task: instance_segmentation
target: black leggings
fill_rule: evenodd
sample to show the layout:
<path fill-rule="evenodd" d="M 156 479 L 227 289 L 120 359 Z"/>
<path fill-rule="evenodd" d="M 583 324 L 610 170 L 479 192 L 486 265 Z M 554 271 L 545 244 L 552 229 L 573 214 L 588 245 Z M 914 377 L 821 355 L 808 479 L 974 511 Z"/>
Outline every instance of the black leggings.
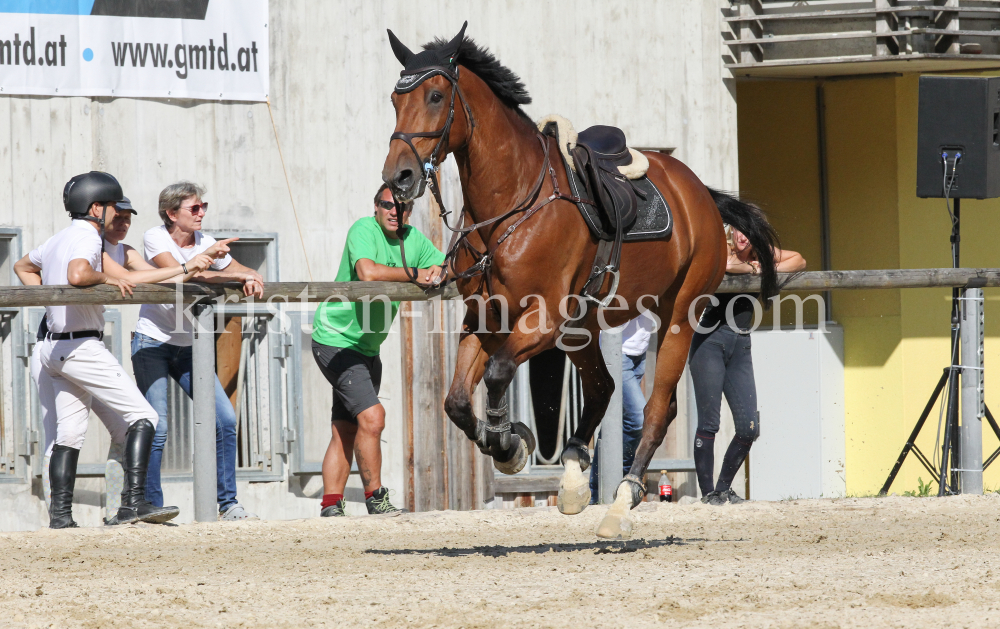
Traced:
<path fill-rule="evenodd" d="M 698 422 L 695 437 L 694 458 L 699 485 L 703 495 L 716 491 L 724 492 L 730 489 L 733 478 L 747 455 L 753 442 L 759 435 L 759 417 L 751 351 L 751 340 L 749 334 L 739 334 L 723 322 L 711 333 L 694 335 L 689 356 L 689 366 L 694 387 L 698 414 Z M 713 482 L 715 437 L 720 425 L 721 398 L 724 392 L 734 417 L 735 435 L 726 452 L 717 485 Z"/>

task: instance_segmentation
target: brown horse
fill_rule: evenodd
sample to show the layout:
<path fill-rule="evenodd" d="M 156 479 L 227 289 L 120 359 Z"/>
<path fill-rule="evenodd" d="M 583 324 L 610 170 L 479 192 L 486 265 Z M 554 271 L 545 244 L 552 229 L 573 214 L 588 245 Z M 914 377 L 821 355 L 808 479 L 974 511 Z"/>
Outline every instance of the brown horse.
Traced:
<path fill-rule="evenodd" d="M 436 195 L 434 170 L 448 152 L 456 155 L 464 198 L 463 224 L 467 234 L 454 250 L 451 263 L 467 307 L 454 380 L 444 406 L 451 420 L 507 473 L 520 471 L 534 446 L 534 437 L 525 425 L 508 421 L 505 394 L 519 364 L 559 343 L 579 348 L 568 353 L 583 380 L 584 406 L 579 427 L 563 452 L 564 472 L 557 502 L 563 514 L 581 513 L 591 496 L 584 472 L 591 463 L 587 447 L 609 403 L 614 387 L 596 338 L 603 326 L 621 326 L 647 308 L 661 320 L 653 394 L 645 408 L 643 432 L 632 469 L 617 490 L 616 500 L 597 532 L 602 537 L 624 538 L 632 534 L 628 514 L 646 492 L 640 481 L 672 418 L 672 397 L 687 357 L 695 324 L 708 300 L 698 297 L 713 294 L 724 276 L 727 252 L 722 219 L 747 234 L 757 251 L 770 251 L 772 232 L 758 209 L 708 188 L 680 161 L 659 153 L 648 153 L 648 176 L 662 193 L 673 213 L 674 227 L 669 238 L 624 244 L 621 255 L 617 307 L 574 307 L 590 275 L 598 244 L 572 200 L 556 139 L 541 134 L 519 106 L 531 102 L 520 79 L 474 42 L 464 38 L 465 27 L 452 41 L 436 40 L 414 54 L 389 31 L 393 51 L 405 68 L 392 96 L 397 122 L 381 176 L 401 203 L 420 197 L 429 181 Z M 487 421 L 478 420 L 472 411 L 471 395 L 481 379 L 487 386 Z M 765 293 L 772 292 L 775 278 L 773 261 L 763 260 Z"/>

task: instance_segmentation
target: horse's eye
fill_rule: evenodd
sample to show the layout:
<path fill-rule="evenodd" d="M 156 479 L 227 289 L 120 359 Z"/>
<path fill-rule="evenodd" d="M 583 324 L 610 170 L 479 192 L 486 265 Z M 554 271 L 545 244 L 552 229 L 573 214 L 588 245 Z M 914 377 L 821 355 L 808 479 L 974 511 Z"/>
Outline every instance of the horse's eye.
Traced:
<path fill-rule="evenodd" d="M 436 91 L 431 93 L 430 98 L 430 103 L 440 103 L 443 99 L 443 95 L 439 92 Z"/>

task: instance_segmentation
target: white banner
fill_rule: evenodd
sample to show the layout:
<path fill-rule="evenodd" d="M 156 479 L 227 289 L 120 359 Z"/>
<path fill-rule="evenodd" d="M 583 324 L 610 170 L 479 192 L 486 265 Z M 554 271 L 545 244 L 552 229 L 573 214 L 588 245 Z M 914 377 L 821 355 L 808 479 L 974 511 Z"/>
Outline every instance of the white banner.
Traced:
<path fill-rule="evenodd" d="M 95 96 L 267 101 L 269 88 L 268 0 L 13 0 L 0 0 L 0 95 L 15 94 L 62 96 Z"/>

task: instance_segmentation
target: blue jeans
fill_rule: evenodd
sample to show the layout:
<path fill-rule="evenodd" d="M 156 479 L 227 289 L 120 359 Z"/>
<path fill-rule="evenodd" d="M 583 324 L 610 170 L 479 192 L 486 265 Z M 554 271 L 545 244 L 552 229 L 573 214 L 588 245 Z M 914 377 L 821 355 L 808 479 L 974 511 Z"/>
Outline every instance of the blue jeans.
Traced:
<path fill-rule="evenodd" d="M 168 430 L 167 407 L 168 376 L 178 382 L 187 395 L 191 395 L 192 348 L 177 346 L 162 342 L 142 334 L 136 333 L 131 346 L 133 369 L 138 387 L 159 416 L 149 459 L 145 492 L 147 500 L 156 506 L 163 506 L 163 497 L 160 470 Z M 236 503 L 236 488 L 237 436 L 235 411 L 217 376 L 215 382 L 217 477 L 218 504 L 221 512 Z"/>
<path fill-rule="evenodd" d="M 631 356 L 622 354 L 622 393 L 623 415 L 622 427 L 623 453 L 622 459 L 623 467 L 623 475 L 627 475 L 633 463 L 638 445 L 641 438 L 646 400 L 640 385 L 645 369 L 645 354 L 638 356 Z M 599 440 L 595 450 L 591 469 L 590 484 L 592 495 L 592 501 L 596 501 L 598 493 L 599 481 L 598 462 Z"/>

